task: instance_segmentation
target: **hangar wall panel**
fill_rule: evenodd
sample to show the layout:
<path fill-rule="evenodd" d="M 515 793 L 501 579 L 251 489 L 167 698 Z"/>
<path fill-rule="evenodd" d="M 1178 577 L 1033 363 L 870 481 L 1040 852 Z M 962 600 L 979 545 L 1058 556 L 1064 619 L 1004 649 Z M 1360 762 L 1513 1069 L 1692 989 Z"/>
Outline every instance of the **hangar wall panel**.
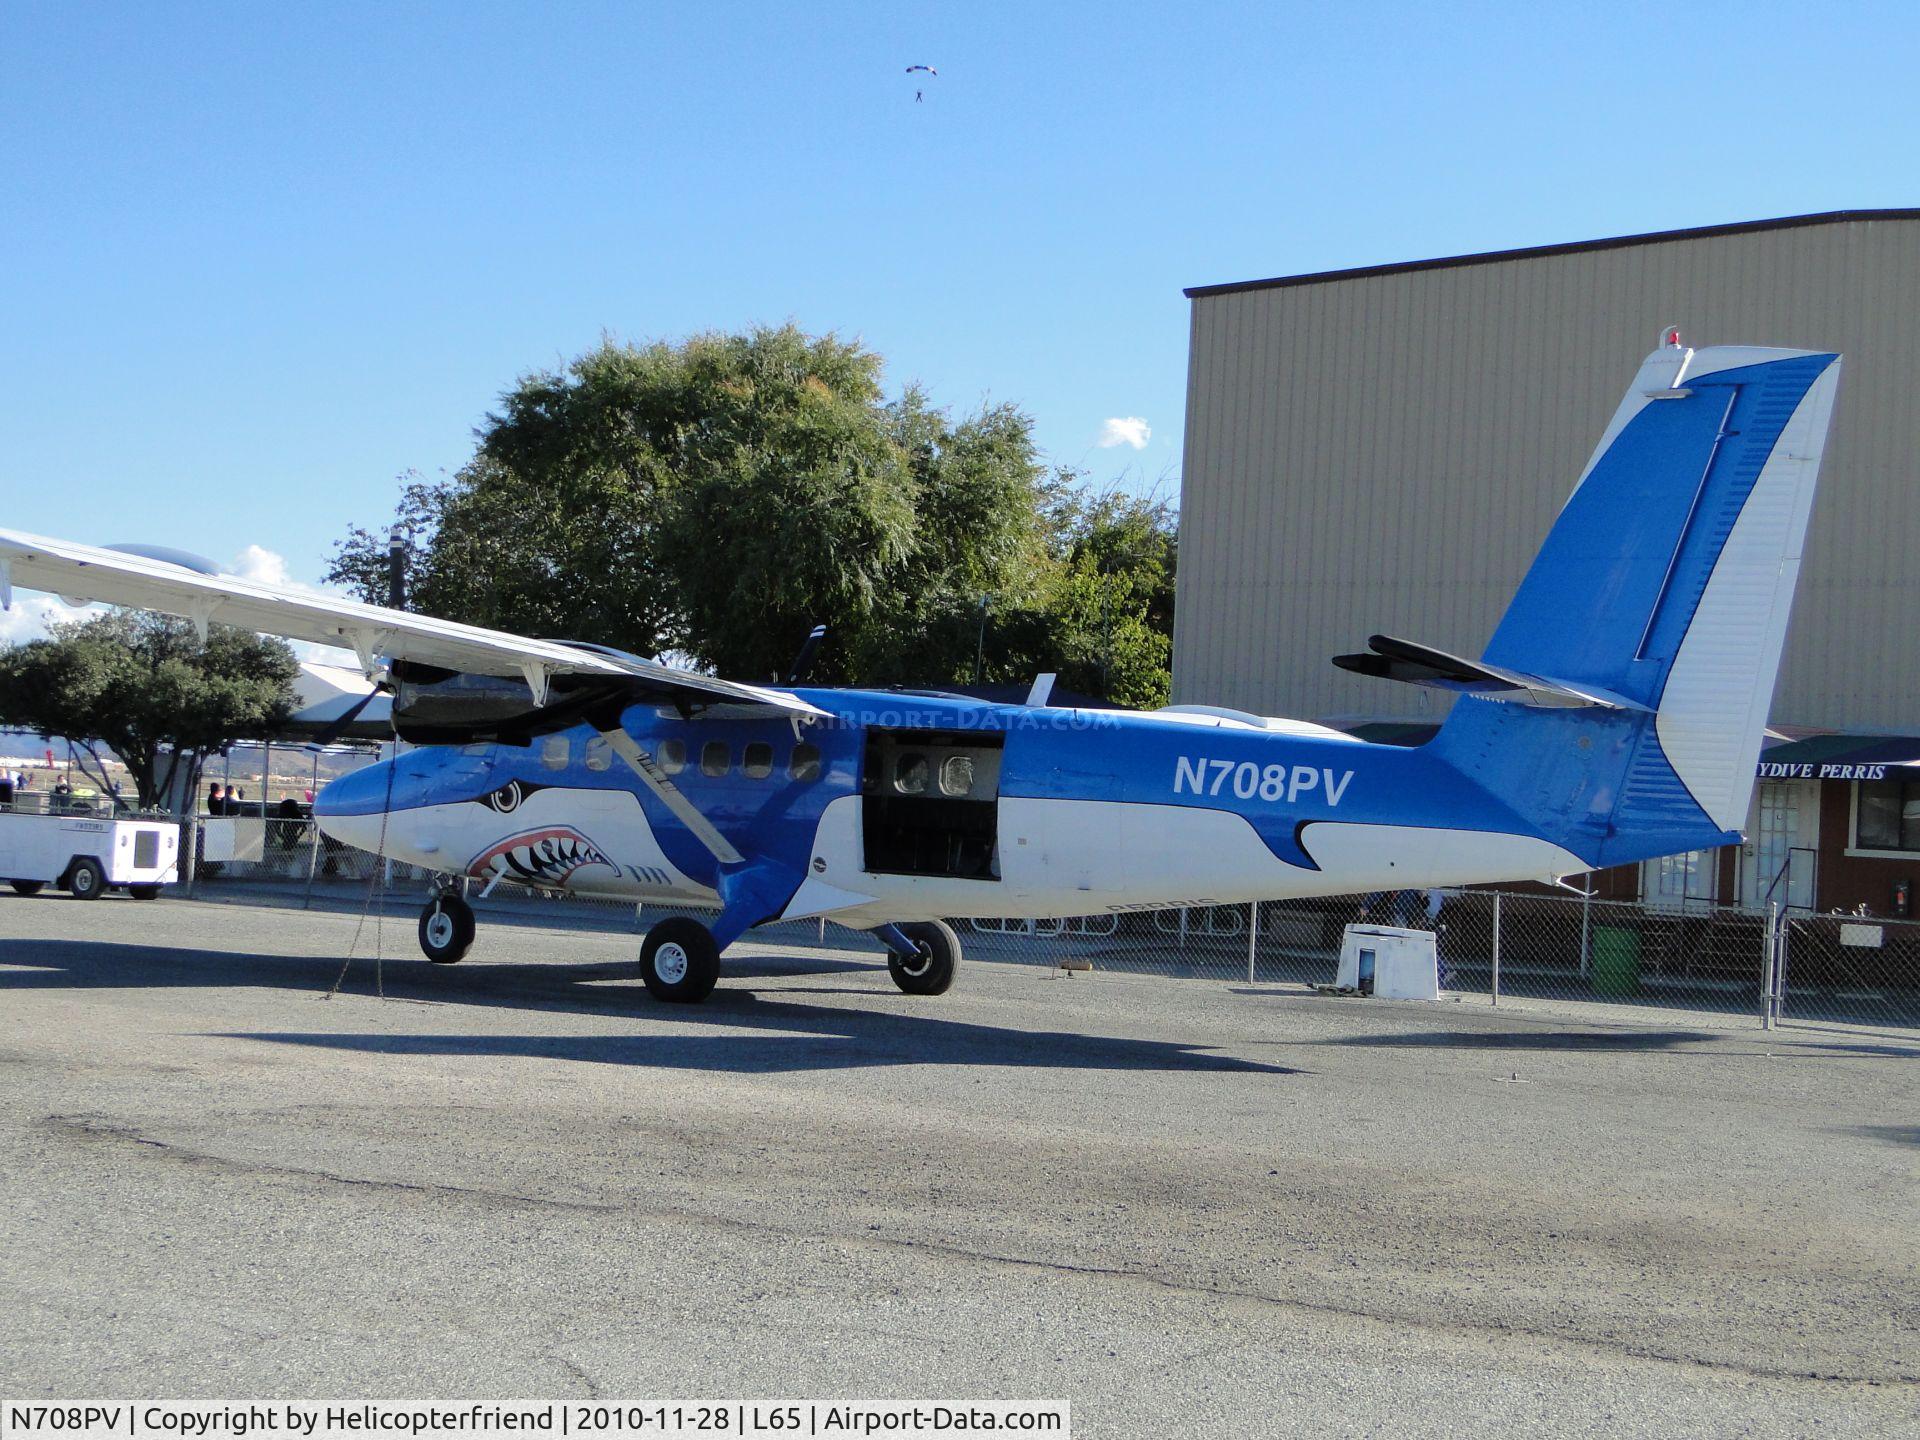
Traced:
<path fill-rule="evenodd" d="M 1195 296 L 1192 307 L 1173 688 L 1177 700 L 1315 718 L 1360 714 L 1441 715 L 1443 696 L 1336 671 L 1328 659 L 1380 631 L 1477 657 L 1640 361 L 1671 323 L 1694 345 L 1744 343 L 1841 350 L 1846 366 L 1772 718 L 1778 723 L 1910 731 L 1920 713 L 1920 291 L 1920 219 L 1880 218 L 1699 237 Z"/>

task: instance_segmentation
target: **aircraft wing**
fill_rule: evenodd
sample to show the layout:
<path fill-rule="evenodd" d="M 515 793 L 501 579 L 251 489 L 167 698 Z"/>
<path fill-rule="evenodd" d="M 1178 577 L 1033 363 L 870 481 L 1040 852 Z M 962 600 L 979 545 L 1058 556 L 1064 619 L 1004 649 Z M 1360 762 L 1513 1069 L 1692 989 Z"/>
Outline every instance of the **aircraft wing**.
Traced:
<path fill-rule="evenodd" d="M 77 603 L 96 602 L 152 610 L 190 619 L 203 630 L 212 621 L 258 632 L 353 650 L 369 674 L 382 656 L 476 674 L 525 678 L 538 703 L 553 675 L 582 674 L 629 677 L 637 695 L 666 703 L 743 704 L 807 716 L 827 713 L 787 692 L 728 681 L 628 656 L 550 640 L 536 639 L 199 570 L 175 561 L 0 529 L 0 607 L 10 603 L 12 586 L 48 592 Z"/>

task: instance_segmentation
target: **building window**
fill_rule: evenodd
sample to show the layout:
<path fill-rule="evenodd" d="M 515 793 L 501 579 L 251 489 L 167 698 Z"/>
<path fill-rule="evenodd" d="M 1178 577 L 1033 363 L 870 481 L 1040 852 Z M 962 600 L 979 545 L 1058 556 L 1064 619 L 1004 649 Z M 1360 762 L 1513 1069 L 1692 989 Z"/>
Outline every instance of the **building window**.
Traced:
<path fill-rule="evenodd" d="M 790 759 L 788 771 L 790 778 L 797 781 L 812 781 L 818 779 L 821 769 L 821 753 L 817 747 L 806 743 L 795 745 Z"/>
<path fill-rule="evenodd" d="M 1680 854 L 1663 856 L 1647 862 L 1642 880 L 1645 905 L 1658 909 L 1688 909 L 1710 906 L 1714 901 L 1715 879 L 1712 869 L 1715 853 L 1707 851 L 1693 851 Z"/>
<path fill-rule="evenodd" d="M 1920 780 L 1857 781 L 1854 844 L 1856 849 L 1903 852 L 1920 852 Z"/>
<path fill-rule="evenodd" d="M 540 755 L 542 764 L 546 769 L 555 771 L 564 770 L 568 765 L 570 753 L 570 744 L 567 736 L 563 734 L 548 735 L 542 740 Z"/>
<path fill-rule="evenodd" d="M 609 769 L 612 756 L 612 749 L 609 741 L 603 736 L 594 736 L 586 742 L 584 759 L 586 768 L 590 771 L 603 772 Z"/>
<path fill-rule="evenodd" d="M 708 741 L 701 749 L 700 766 L 703 775 L 715 778 L 726 776 L 731 764 L 730 748 L 725 741 Z"/>
<path fill-rule="evenodd" d="M 662 770 L 670 776 L 681 773 L 687 766 L 687 754 L 685 742 L 678 738 L 662 740 L 658 748 L 658 762 Z"/>

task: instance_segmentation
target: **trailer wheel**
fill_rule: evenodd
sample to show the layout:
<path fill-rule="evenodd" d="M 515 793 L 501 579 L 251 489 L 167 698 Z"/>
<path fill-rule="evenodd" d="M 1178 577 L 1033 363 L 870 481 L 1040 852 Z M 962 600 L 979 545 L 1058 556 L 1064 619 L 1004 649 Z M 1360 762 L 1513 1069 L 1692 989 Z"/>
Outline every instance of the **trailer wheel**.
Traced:
<path fill-rule="evenodd" d="M 44 888 L 45 881 L 14 879 L 9 882 L 12 888 L 17 894 L 28 897 L 36 895 Z"/>
<path fill-rule="evenodd" d="M 74 861 L 68 872 L 65 882 L 65 887 L 72 898 L 80 900 L 93 900 L 99 898 L 106 888 L 105 875 L 97 862 L 89 857 Z"/>
<path fill-rule="evenodd" d="M 126 887 L 129 894 L 135 899 L 144 901 L 156 899 L 161 895 L 162 885 L 155 883 L 131 883 Z"/>

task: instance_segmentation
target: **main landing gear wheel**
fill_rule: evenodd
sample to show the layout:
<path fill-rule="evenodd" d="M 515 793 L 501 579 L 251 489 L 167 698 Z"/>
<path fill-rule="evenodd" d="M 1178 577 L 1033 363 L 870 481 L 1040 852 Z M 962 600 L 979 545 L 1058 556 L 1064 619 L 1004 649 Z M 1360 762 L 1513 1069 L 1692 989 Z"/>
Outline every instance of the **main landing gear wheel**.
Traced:
<path fill-rule="evenodd" d="M 11 888 L 19 895 L 26 897 L 37 895 L 44 887 L 44 881 L 14 879 L 10 881 Z"/>
<path fill-rule="evenodd" d="M 456 893 L 448 892 L 436 896 L 422 912 L 418 925 L 419 944 L 427 959 L 437 964 L 454 964 L 466 955 L 475 937 L 476 923 L 471 907 Z"/>
<path fill-rule="evenodd" d="M 690 918 L 674 917 L 657 922 L 645 935 L 640 960 L 641 977 L 652 997 L 667 1002 L 694 1003 L 705 999 L 715 987 L 719 973 L 719 949 L 711 932 L 703 924 Z"/>
<path fill-rule="evenodd" d="M 902 924 L 897 927 L 916 946 L 913 956 L 906 956 L 890 951 L 888 961 L 889 972 L 897 986 L 905 993 L 917 995 L 938 995 L 946 992 L 952 985 L 960 955 L 960 943 L 953 929 L 944 922 L 938 920 Z"/>
<path fill-rule="evenodd" d="M 129 895 L 135 899 L 144 901 L 158 899 L 162 891 L 161 885 L 156 883 L 131 883 L 126 887 Z"/>
<path fill-rule="evenodd" d="M 104 893 L 106 886 L 104 872 L 95 860 L 89 858 L 76 861 L 66 876 L 65 887 L 72 898 L 80 900 L 94 900 Z"/>

